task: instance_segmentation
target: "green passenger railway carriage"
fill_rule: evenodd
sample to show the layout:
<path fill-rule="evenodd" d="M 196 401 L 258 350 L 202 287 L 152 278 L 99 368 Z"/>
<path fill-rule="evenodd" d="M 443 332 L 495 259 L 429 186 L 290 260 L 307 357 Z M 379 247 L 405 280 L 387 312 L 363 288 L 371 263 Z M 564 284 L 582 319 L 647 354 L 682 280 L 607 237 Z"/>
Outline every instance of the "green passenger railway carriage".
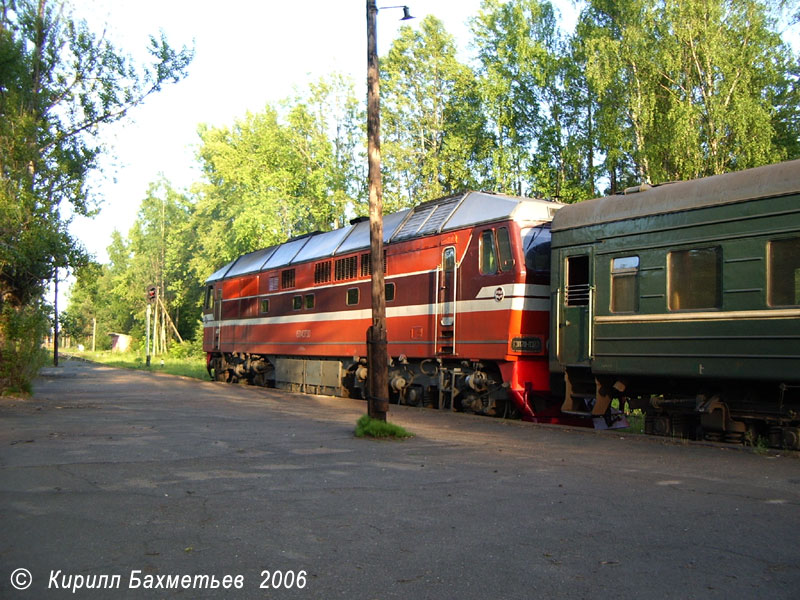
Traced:
<path fill-rule="evenodd" d="M 800 449 L 800 161 L 792 161 L 703 179 L 635 188 L 622 195 L 600 198 L 565 207 L 555 214 L 552 224 L 552 250 L 550 364 L 554 390 L 563 391 L 565 413 L 604 415 L 614 400 L 645 410 L 645 428 L 648 433 L 744 442 L 766 436 L 772 445 Z"/>

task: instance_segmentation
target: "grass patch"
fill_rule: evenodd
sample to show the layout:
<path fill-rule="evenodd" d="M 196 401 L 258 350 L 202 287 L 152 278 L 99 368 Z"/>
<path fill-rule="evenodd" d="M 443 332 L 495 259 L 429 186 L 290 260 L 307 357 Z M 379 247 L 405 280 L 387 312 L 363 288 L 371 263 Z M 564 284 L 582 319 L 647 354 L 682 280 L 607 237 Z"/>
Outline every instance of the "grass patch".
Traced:
<path fill-rule="evenodd" d="M 83 352 L 70 352 L 70 354 L 91 361 L 115 367 L 133 369 L 154 372 L 160 372 L 199 379 L 208 380 L 209 376 L 206 367 L 205 357 L 191 358 L 151 357 L 151 364 L 149 369 L 146 365 L 146 359 L 137 353 L 95 352 L 85 351 Z"/>
<path fill-rule="evenodd" d="M 626 415 L 629 425 L 628 427 L 616 431 L 644 434 L 645 415 L 640 409 L 636 409 Z"/>
<path fill-rule="evenodd" d="M 402 427 L 394 424 L 371 418 L 369 415 L 365 414 L 357 421 L 355 432 L 356 437 L 388 438 L 391 439 L 401 439 L 413 437 L 413 434 L 409 432 Z"/>

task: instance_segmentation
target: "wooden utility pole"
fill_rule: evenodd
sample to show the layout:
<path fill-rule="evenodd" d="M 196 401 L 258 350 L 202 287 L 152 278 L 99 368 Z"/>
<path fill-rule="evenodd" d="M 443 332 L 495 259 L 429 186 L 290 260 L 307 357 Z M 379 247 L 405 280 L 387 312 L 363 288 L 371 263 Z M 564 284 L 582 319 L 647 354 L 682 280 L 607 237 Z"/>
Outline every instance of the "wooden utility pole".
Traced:
<path fill-rule="evenodd" d="M 369 212 L 370 243 L 372 323 L 367 332 L 368 388 L 368 413 L 373 418 L 385 421 L 388 408 L 388 358 L 386 328 L 386 312 L 383 265 L 382 188 L 381 174 L 380 143 L 379 67 L 378 62 L 376 24 L 378 10 L 375 0 L 367 0 L 368 83 L 367 106 Z"/>

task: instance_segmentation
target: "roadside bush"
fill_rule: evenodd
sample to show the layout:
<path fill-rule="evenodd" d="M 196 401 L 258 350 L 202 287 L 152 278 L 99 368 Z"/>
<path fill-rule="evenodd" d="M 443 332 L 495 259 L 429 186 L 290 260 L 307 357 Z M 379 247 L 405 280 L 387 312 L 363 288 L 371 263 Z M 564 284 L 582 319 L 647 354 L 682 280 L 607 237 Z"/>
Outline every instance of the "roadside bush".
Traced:
<path fill-rule="evenodd" d="M 203 358 L 203 349 L 202 345 L 203 339 L 203 335 L 202 322 L 199 322 L 199 326 L 195 332 L 195 336 L 194 339 L 184 341 L 180 343 L 172 345 L 169 350 L 169 356 L 176 358 Z"/>
<path fill-rule="evenodd" d="M 41 367 L 45 364 L 48 355 L 41 342 L 49 329 L 49 322 L 43 311 L 38 307 L 15 308 L 5 305 L 0 313 L 0 395 L 14 393 L 30 393 L 32 382 Z"/>

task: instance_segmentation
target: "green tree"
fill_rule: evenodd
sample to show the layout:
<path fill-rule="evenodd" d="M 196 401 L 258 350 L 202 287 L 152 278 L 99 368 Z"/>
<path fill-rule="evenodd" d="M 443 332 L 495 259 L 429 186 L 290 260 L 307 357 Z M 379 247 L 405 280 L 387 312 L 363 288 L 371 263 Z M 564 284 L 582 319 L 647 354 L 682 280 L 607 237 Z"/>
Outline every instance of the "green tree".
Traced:
<path fill-rule="evenodd" d="M 600 107 L 601 138 L 610 162 L 609 171 L 626 162 L 633 163 L 641 181 L 658 181 L 706 176 L 782 160 L 792 153 L 786 115 L 797 109 L 796 98 L 791 92 L 797 80 L 790 71 L 796 62 L 776 31 L 769 5 L 755 0 L 724 1 L 632 0 L 590 0 L 581 16 L 581 31 L 587 52 L 587 74 L 592 87 L 597 90 Z M 620 150 L 628 155 L 625 161 L 619 155 Z"/>
<path fill-rule="evenodd" d="M 416 29 L 404 27 L 382 64 L 381 99 L 382 127 L 382 148 L 384 167 L 384 205 L 387 212 L 409 205 L 482 186 L 489 174 L 487 157 L 489 142 L 474 73 L 457 59 L 455 42 L 436 18 L 428 15 Z"/>
<path fill-rule="evenodd" d="M 546 194 L 555 193 L 559 177 L 546 171 L 562 170 L 563 129 L 558 84 L 559 59 L 562 49 L 555 12 L 550 2 L 535 0 L 483 0 L 479 14 L 471 23 L 478 54 L 481 95 L 494 140 L 492 155 L 493 183 L 498 191 L 520 194 L 535 191 Z"/>
<path fill-rule="evenodd" d="M 190 267 L 190 259 L 196 247 L 196 236 L 191 227 L 194 205 L 190 198 L 172 188 L 168 182 L 162 180 L 151 184 L 147 194 L 140 206 L 137 218 L 130 230 L 126 247 L 130 255 L 125 269 L 119 269 L 125 275 L 119 278 L 119 289 L 128 304 L 129 313 L 141 322 L 145 312 L 145 288 L 153 284 L 157 287 L 161 306 L 165 307 L 182 338 L 189 338 L 194 335 L 199 316 L 201 288 Z"/>
<path fill-rule="evenodd" d="M 92 336 L 95 335 L 95 346 L 99 351 L 110 348 L 110 339 L 108 334 L 112 332 L 130 332 L 134 325 L 133 316 L 125 299 L 115 292 L 111 266 L 92 262 L 76 270 L 74 281 L 70 287 L 68 308 L 61 316 L 64 333 L 88 348 L 92 347 Z"/>
<path fill-rule="evenodd" d="M 6 345 L 14 343 L 9 311 L 23 311 L 38 305 L 47 281 L 53 277 L 55 267 L 76 267 L 86 263 L 85 249 L 67 232 L 68 213 L 90 216 L 96 206 L 88 185 L 88 174 L 98 166 L 98 159 L 104 149 L 97 136 L 102 126 L 124 118 L 128 110 L 165 84 L 182 78 L 191 59 L 190 50 L 173 51 L 164 38 L 151 38 L 149 48 L 154 63 L 143 70 L 124 57 L 108 40 L 94 35 L 84 21 L 74 19 L 65 6 L 49 0 L 0 0 L 0 312 L 5 316 L 0 326 L 0 350 L 7 361 Z"/>
<path fill-rule="evenodd" d="M 286 101 L 282 111 L 269 105 L 260 113 L 249 113 L 230 127 L 216 128 L 200 126 L 202 144 L 199 153 L 205 180 L 198 188 L 198 198 L 195 212 L 195 228 L 202 242 L 202 249 L 193 260 L 195 272 L 201 280 L 226 262 L 243 253 L 282 242 L 291 237 L 317 230 L 326 231 L 346 224 L 348 213 L 357 212 L 361 206 L 357 194 L 363 187 L 363 170 L 358 167 L 357 153 L 361 143 L 360 116 L 351 85 L 338 77 L 312 86 L 310 95 Z M 336 104 L 340 110 L 327 110 Z"/>

